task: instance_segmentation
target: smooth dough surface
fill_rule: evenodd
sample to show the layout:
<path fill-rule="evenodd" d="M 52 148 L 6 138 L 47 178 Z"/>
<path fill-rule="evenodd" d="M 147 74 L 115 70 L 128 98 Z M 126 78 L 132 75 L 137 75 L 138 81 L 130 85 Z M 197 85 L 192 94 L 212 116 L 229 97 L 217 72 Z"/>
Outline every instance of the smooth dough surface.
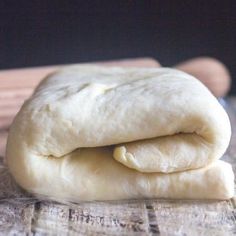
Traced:
<path fill-rule="evenodd" d="M 165 68 L 109 68 L 89 66 L 71 66 L 51 75 L 40 84 L 32 96 L 24 105 L 16 117 L 10 130 L 7 147 L 7 163 L 12 174 L 20 185 L 27 190 L 36 194 L 73 201 L 92 200 L 112 200 L 147 197 L 176 198 L 197 198 L 226 199 L 233 196 L 234 186 L 234 176 L 230 164 L 218 160 L 224 153 L 229 143 L 231 132 L 230 124 L 227 114 L 215 98 L 204 85 L 190 75 L 176 70 Z"/>

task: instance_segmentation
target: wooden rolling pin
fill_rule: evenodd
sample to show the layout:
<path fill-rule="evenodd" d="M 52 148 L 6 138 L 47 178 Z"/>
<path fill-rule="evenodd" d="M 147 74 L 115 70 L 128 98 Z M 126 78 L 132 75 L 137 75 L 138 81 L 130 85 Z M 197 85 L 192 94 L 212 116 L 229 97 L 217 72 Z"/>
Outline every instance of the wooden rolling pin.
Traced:
<path fill-rule="evenodd" d="M 197 78 L 210 89 L 213 94 L 217 97 L 222 97 L 226 95 L 230 88 L 231 82 L 230 74 L 228 70 L 224 64 L 217 60 L 213 58 L 205 57 L 198 57 L 200 58 L 196 58 L 185 61 L 175 65 L 175 68 L 186 72 L 190 74 L 191 74 Z"/>
<path fill-rule="evenodd" d="M 185 61 L 178 64 L 173 67 L 183 71 L 184 71 L 194 76 L 204 83 L 211 91 L 216 97 L 222 97 L 226 95 L 230 88 L 231 80 L 230 75 L 228 70 L 224 64 L 217 60 L 212 58 L 203 57 L 201 58 L 196 58 Z M 18 87 L 32 88 L 32 87 L 36 86 L 39 81 L 49 73 L 53 72 L 61 66 L 46 66 L 44 67 L 40 67 L 21 69 L 4 70 L 0 71 L 0 77 L 1 87 L 9 85 L 9 82 L 14 84 Z M 120 60 L 105 62 L 97 62 L 96 64 L 104 65 L 109 66 L 119 66 L 130 67 L 134 66 L 145 67 L 159 67 L 161 66 L 159 62 L 151 58 L 140 58 L 136 59 L 132 59 Z"/>

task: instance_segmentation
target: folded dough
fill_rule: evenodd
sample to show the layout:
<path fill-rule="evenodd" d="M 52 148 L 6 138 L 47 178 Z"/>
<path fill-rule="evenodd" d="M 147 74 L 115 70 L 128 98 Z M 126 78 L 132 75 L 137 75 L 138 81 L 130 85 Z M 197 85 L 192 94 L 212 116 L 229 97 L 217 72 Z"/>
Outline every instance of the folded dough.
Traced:
<path fill-rule="evenodd" d="M 234 175 L 230 164 L 218 160 L 224 153 L 229 143 L 231 134 L 230 122 L 226 113 L 216 99 L 203 84 L 188 74 L 176 70 L 165 68 L 108 68 L 88 65 L 67 67 L 49 76 L 39 85 L 30 99 L 25 103 L 15 119 L 10 130 L 7 147 L 7 161 L 10 171 L 18 183 L 27 190 L 33 193 L 56 199 L 70 200 L 76 202 L 84 200 L 112 200 L 149 197 L 174 198 L 189 198 L 228 199 L 234 195 Z"/>

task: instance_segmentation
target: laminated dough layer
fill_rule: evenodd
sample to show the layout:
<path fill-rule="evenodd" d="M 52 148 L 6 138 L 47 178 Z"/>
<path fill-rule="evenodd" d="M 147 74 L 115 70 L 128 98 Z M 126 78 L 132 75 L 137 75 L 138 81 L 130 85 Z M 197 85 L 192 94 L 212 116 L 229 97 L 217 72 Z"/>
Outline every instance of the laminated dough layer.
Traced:
<path fill-rule="evenodd" d="M 227 163 L 218 160 L 224 153 L 229 143 L 231 132 L 230 124 L 227 114 L 215 98 L 204 85 L 190 75 L 176 70 L 165 68 L 106 68 L 88 65 L 67 67 L 49 76 L 39 85 L 32 96 L 24 105 L 16 117 L 10 130 L 7 148 L 7 163 L 12 174 L 18 183 L 27 190 L 33 193 L 50 197 L 78 202 L 84 200 L 113 200 L 149 197 L 174 198 L 194 198 L 225 199 L 233 196 L 233 186 L 234 177 L 231 166 Z"/>

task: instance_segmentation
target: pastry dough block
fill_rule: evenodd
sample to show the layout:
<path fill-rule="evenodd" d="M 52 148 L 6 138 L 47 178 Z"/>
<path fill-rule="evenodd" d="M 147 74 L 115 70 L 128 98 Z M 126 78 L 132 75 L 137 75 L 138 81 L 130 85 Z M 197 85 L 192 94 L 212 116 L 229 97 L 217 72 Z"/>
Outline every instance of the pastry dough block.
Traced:
<path fill-rule="evenodd" d="M 229 199 L 234 195 L 234 175 L 230 164 L 219 160 L 227 149 L 230 140 L 231 130 L 229 119 L 226 113 L 217 100 L 203 84 L 193 77 L 177 70 L 166 68 L 130 68 L 106 67 L 87 65 L 77 65 L 64 68 L 50 75 L 38 85 L 34 93 L 24 104 L 14 120 L 10 130 L 7 146 L 7 163 L 11 172 L 18 184 L 28 191 L 41 196 L 77 202 L 95 200 L 115 200 L 137 198 Z"/>

